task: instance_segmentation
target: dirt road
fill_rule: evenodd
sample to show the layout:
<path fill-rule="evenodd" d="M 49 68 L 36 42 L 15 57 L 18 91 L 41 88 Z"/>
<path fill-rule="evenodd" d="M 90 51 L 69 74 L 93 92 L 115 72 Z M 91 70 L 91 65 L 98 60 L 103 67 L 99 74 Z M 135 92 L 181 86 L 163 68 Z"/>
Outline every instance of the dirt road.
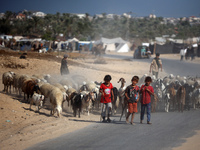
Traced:
<path fill-rule="evenodd" d="M 36 144 L 53 138 L 58 137 L 66 133 L 72 132 L 78 129 L 84 128 L 92 123 L 99 121 L 99 112 L 97 111 L 93 112 L 90 116 L 82 115 L 80 119 L 78 118 L 73 118 L 71 110 L 67 107 L 67 103 L 65 104 L 65 108 L 62 114 L 62 117 L 60 118 L 50 116 L 50 111 L 48 106 L 42 109 L 40 113 L 34 112 L 34 106 L 32 112 L 29 108 L 29 104 L 16 94 L 15 93 L 9 94 L 2 92 L 3 86 L 1 80 L 0 83 L 0 130 L 0 150 L 15 150 L 24 149 L 31 146 Z M 149 63 L 145 62 L 140 62 L 127 60 L 109 59 L 102 59 L 100 60 L 89 55 L 85 55 L 69 54 L 69 65 L 70 75 L 80 75 L 85 77 L 90 81 L 102 81 L 104 76 L 109 73 L 112 77 L 112 82 L 114 86 L 119 87 L 120 85 L 117 81 L 123 76 L 126 80 L 128 86 L 131 82 L 132 75 L 137 75 L 141 77 L 144 74 L 148 73 L 149 67 Z M 48 54 L 28 53 L 27 55 L 27 59 L 19 59 L 20 54 L 22 53 L 18 52 L 13 53 L 12 51 L 6 52 L 0 51 L 0 77 L 5 72 L 10 71 L 14 71 L 15 73 L 31 75 L 36 74 L 49 74 L 58 78 L 59 80 L 60 74 L 60 60 L 63 58 L 57 53 Z M 166 71 L 159 74 L 163 77 L 167 75 Z M 76 57 L 80 57 L 77 60 Z M 73 120 L 76 119 L 77 121 Z"/>

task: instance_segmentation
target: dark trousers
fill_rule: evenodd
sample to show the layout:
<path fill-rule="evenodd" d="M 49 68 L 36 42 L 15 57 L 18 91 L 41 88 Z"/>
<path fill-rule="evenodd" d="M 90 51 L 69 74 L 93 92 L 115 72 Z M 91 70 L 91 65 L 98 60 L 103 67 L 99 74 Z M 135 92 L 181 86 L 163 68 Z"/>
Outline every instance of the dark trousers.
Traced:
<path fill-rule="evenodd" d="M 182 55 L 181 54 L 181 59 L 180 60 L 182 61 L 184 56 Z"/>

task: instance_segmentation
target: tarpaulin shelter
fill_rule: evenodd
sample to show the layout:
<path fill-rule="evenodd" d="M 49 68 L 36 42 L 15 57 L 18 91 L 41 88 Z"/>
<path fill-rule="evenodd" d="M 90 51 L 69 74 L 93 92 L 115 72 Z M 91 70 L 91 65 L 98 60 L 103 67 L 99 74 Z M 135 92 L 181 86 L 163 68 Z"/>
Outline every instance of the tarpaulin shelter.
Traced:
<path fill-rule="evenodd" d="M 130 50 L 130 49 L 127 43 L 123 44 L 124 43 L 120 44 L 119 44 L 116 50 L 118 52 L 129 52 Z"/>
<path fill-rule="evenodd" d="M 98 45 L 96 44 L 103 44 L 101 43 L 106 44 L 120 43 L 126 43 L 126 41 L 125 41 L 121 38 L 120 37 L 111 39 L 105 38 L 102 37 L 101 39 L 94 42 L 94 44 Z"/>
<path fill-rule="evenodd" d="M 170 43 L 162 44 L 164 45 L 156 44 L 156 46 L 155 53 L 166 54 L 176 53 L 180 53 L 180 48 L 181 50 L 184 46 L 184 44 L 177 43 L 171 42 Z"/>
<path fill-rule="evenodd" d="M 107 46 L 106 47 L 106 51 L 111 51 L 124 52 L 128 52 L 129 50 L 129 48 L 127 44 L 126 44 L 127 42 L 121 38 L 120 37 L 111 39 L 105 38 L 102 37 L 101 39 L 94 42 L 95 45 L 101 44 L 105 45 L 103 47 Z"/>

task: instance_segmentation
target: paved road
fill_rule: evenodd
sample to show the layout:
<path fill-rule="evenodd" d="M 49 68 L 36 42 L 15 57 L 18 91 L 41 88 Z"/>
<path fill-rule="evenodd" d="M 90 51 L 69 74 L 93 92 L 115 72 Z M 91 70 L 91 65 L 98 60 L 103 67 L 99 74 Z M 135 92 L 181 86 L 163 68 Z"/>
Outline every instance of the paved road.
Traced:
<path fill-rule="evenodd" d="M 118 150 L 124 149 L 125 150 L 161 150 L 168 150 L 173 147 L 180 146 L 184 142 L 185 142 L 184 138 L 190 137 L 195 134 L 195 130 L 200 130 L 200 120 L 199 113 L 200 115 L 200 110 L 190 110 L 192 111 L 182 113 L 174 112 L 167 113 L 163 112 L 156 113 L 152 113 L 152 120 L 153 124 L 149 125 L 145 123 L 141 124 L 139 122 L 139 113 L 135 117 L 136 125 L 133 126 L 129 124 L 126 124 L 124 118 L 119 123 L 119 115 L 111 118 L 117 120 L 112 123 L 101 123 L 97 122 L 83 129 L 70 133 L 64 135 L 58 138 L 51 140 L 49 140 L 29 148 L 27 150 L 46 150 L 44 149 L 53 150 L 59 150 L 70 149 L 77 150 L 81 149 L 87 150 L 92 149 L 99 150 L 103 149 L 105 150 L 109 150 L 113 149 Z"/>
<path fill-rule="evenodd" d="M 171 74 L 183 76 L 199 76 L 200 78 L 200 64 L 194 63 L 192 63 L 189 61 L 171 60 L 173 59 L 162 58 L 163 65 L 163 69 L 169 74 Z M 135 61 L 148 62 L 150 64 L 151 60 L 152 62 L 153 57 L 149 59 L 133 59 L 133 57 L 131 56 L 126 56 L 110 54 L 107 54 L 103 56 L 109 58 L 121 59 L 125 59 Z M 149 65 L 147 69 L 148 71 L 149 69 Z"/>
<path fill-rule="evenodd" d="M 185 142 L 184 138 L 190 137 L 195 134 L 195 130 L 200 130 L 200 110 L 191 110 L 183 113 L 173 112 L 168 113 L 162 112 L 156 113 L 152 113 L 152 117 L 151 121 L 154 123 L 151 125 L 143 124 L 139 124 L 139 114 L 136 114 L 135 118 L 136 124 L 135 126 L 125 124 L 125 119 L 124 117 L 120 123 L 119 121 L 120 115 L 111 118 L 116 120 L 112 123 L 103 123 L 97 122 L 83 129 L 70 133 L 64 135 L 58 138 L 40 143 L 28 149 L 29 150 L 42 150 L 47 149 L 51 150 L 72 149 L 74 150 L 79 149 L 92 149 L 98 150 L 103 149 L 107 150 L 114 149 L 119 150 L 124 149 L 140 150 L 138 149 L 147 150 L 167 150 L 180 145 Z M 200 65 L 186 62 L 181 62 L 177 60 L 162 59 L 164 66 L 165 71 L 169 73 L 178 74 L 182 76 L 193 75 L 193 76 L 200 75 Z M 104 57 L 110 57 L 120 59 L 131 59 L 132 61 L 132 56 L 125 56 L 107 55 Z M 139 61 L 151 62 L 151 59 L 136 60 Z M 86 119 L 81 121 L 87 121 Z"/>

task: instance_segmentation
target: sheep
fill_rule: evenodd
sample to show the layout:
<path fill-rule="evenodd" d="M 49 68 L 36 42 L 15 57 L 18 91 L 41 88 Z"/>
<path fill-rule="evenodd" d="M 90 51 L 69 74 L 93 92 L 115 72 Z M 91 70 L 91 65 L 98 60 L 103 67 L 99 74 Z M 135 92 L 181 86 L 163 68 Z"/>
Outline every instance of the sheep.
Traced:
<path fill-rule="evenodd" d="M 196 109 L 196 104 L 198 109 L 200 105 L 200 88 L 198 88 L 196 89 L 192 92 L 192 100 L 193 108 Z"/>
<path fill-rule="evenodd" d="M 43 86 L 40 87 L 40 91 L 43 96 L 44 94 L 45 99 L 43 103 L 44 105 L 45 103 L 47 98 L 49 98 L 51 91 L 56 87 L 48 83 L 45 83 L 41 85 Z"/>
<path fill-rule="evenodd" d="M 25 74 L 21 75 L 20 76 L 18 82 L 19 95 L 21 96 L 22 88 L 23 88 L 22 85 L 23 87 L 23 82 L 28 79 L 29 79 L 31 78 L 27 75 L 23 75 Z"/>
<path fill-rule="evenodd" d="M 34 77 L 38 79 L 44 79 L 44 76 L 39 74 L 35 74 L 31 76 Z"/>
<path fill-rule="evenodd" d="M 54 86 L 59 88 L 62 92 L 66 92 L 66 90 L 63 85 L 59 84 L 60 83 L 57 83 L 53 84 Z"/>
<path fill-rule="evenodd" d="M 73 89 L 77 89 L 78 88 L 76 84 L 71 80 L 67 78 L 62 78 L 64 79 L 61 79 L 59 83 L 64 86 L 65 85 L 69 87 L 69 86 L 75 88 Z"/>
<path fill-rule="evenodd" d="M 51 92 L 49 96 L 51 105 L 52 106 L 51 111 L 51 113 L 49 114 L 54 115 L 56 110 L 57 114 L 57 115 L 59 118 L 62 112 L 62 109 L 63 95 L 62 91 L 58 88 L 56 87 L 54 87 Z"/>
<path fill-rule="evenodd" d="M 20 91 L 19 82 L 20 75 L 19 74 L 15 74 L 13 78 L 13 92 L 15 88 L 15 90 L 16 94 L 20 94 L 19 91 Z"/>
<path fill-rule="evenodd" d="M 82 91 L 86 91 L 95 92 L 99 91 L 99 90 L 96 85 L 95 83 L 91 82 L 89 83 L 83 82 L 83 84 L 80 88 L 79 91 L 81 92 Z"/>
<path fill-rule="evenodd" d="M 185 77 L 176 76 L 176 78 L 181 84 L 182 85 L 186 83 L 186 79 L 188 79 L 184 76 Z"/>
<path fill-rule="evenodd" d="M 31 99 L 30 104 L 30 109 L 31 111 L 31 107 L 35 102 L 36 107 L 39 113 L 39 108 L 40 110 L 39 106 L 42 107 L 44 98 L 44 95 L 39 94 L 35 93 L 34 93 Z"/>
<path fill-rule="evenodd" d="M 5 93 L 8 93 L 8 89 L 10 86 L 10 94 L 11 92 L 11 85 L 13 85 L 13 78 L 15 74 L 14 72 L 9 72 L 11 71 L 3 73 L 2 78 L 2 82 L 4 85 L 4 90 L 2 90 L 7 92 Z"/>
<path fill-rule="evenodd" d="M 27 99 L 29 102 L 29 96 L 30 94 L 31 98 L 34 93 L 35 92 L 40 93 L 40 89 L 38 85 L 37 86 L 37 81 L 33 79 L 28 79 L 24 80 L 22 87 L 22 91 L 24 92 L 24 101 L 25 99 L 25 94 L 27 94 Z"/>
<path fill-rule="evenodd" d="M 57 87 L 62 91 L 63 95 L 62 110 L 63 108 L 64 103 L 66 100 L 69 101 L 69 98 L 67 93 L 66 92 L 66 88 L 65 90 L 64 86 L 60 85 L 62 84 L 57 83 L 53 85 L 56 87 Z"/>
<path fill-rule="evenodd" d="M 49 74 L 45 75 L 44 74 L 44 78 L 48 83 L 53 84 L 57 83 L 57 80 L 49 75 Z"/>

